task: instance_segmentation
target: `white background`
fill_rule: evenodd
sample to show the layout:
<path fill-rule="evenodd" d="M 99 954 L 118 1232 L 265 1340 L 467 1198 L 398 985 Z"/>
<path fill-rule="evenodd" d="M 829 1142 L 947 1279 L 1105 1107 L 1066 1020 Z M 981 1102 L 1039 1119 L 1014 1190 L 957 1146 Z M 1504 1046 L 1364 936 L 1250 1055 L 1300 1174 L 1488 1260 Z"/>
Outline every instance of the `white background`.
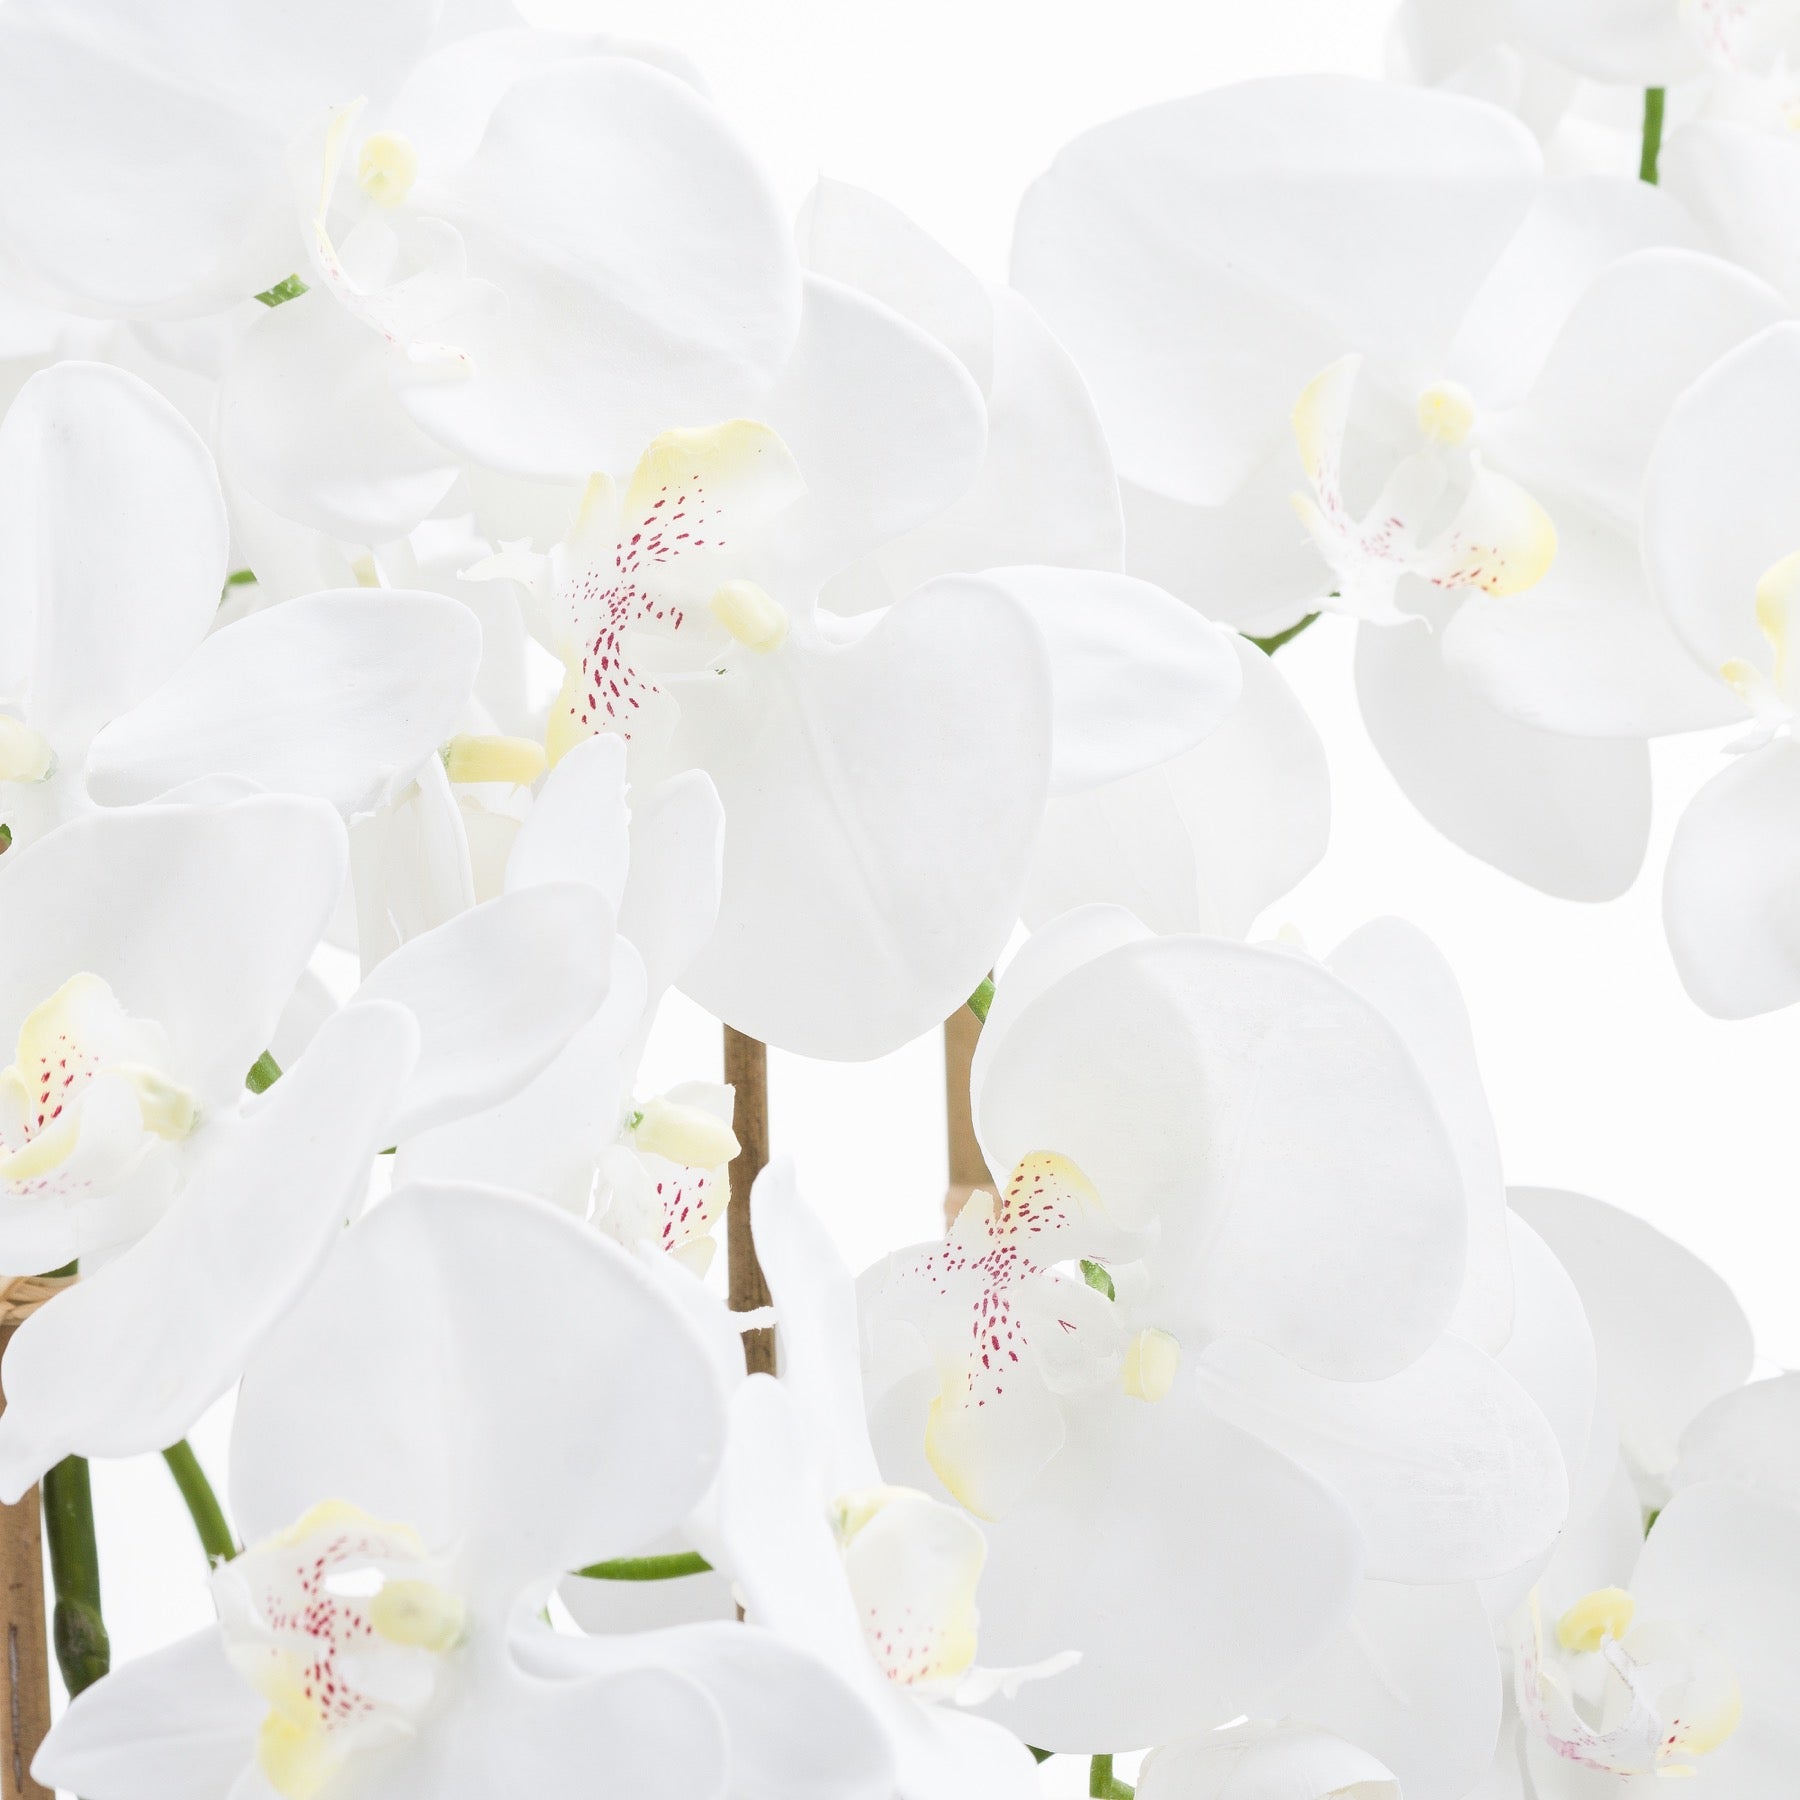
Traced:
<path fill-rule="evenodd" d="M 1579 1188 L 1635 1210 L 1718 1266 L 1745 1301 L 1768 1362 L 1800 1363 L 1794 1215 L 1800 1013 L 1726 1025 L 1704 1018 L 1681 993 L 1662 939 L 1658 902 L 1662 856 L 1679 807 L 1719 762 L 1717 738 L 1657 746 L 1657 826 L 1646 873 L 1624 899 L 1596 908 L 1546 900 L 1438 840 L 1401 798 L 1367 744 L 1350 690 L 1348 626 L 1329 619 L 1279 655 L 1331 749 L 1334 829 L 1326 861 L 1262 926 L 1294 925 L 1320 951 L 1374 914 L 1404 913 L 1436 939 L 1462 979 L 1512 1181 Z M 763 155 L 783 195 L 796 204 L 821 173 L 880 191 L 983 273 L 1002 276 L 1017 195 L 1071 135 L 1120 111 L 1244 76 L 1310 69 L 1380 72 L 1387 0 L 876 0 L 684 0 L 658 8 L 596 0 L 535 0 L 537 22 L 661 36 L 700 63 L 718 100 Z M 935 1230 L 945 1177 L 940 1060 L 932 1039 L 870 1066 L 835 1067 L 773 1057 L 773 1132 L 854 1264 Z M 159 1459 L 97 1468 L 108 1618 L 119 1654 L 136 1654 L 210 1618 L 194 1538 Z M 644 1089 L 717 1072 L 717 1033 L 711 1022 L 677 1001 L 653 1043 Z M 226 1420 L 221 1408 L 194 1435 L 208 1466 L 222 1476 Z"/>

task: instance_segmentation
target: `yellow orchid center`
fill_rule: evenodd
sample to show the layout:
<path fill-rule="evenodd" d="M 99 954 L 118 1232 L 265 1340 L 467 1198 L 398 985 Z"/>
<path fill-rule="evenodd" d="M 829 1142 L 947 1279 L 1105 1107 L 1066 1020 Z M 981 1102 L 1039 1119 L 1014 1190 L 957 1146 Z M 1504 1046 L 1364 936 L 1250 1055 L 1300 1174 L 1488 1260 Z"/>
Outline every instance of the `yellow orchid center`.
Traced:
<path fill-rule="evenodd" d="M 399 132 L 379 131 L 364 139 L 358 155 L 357 184 L 370 199 L 383 206 L 396 206 L 405 200 L 416 179 L 418 171 L 418 153 L 410 140 Z"/>
<path fill-rule="evenodd" d="M 721 584 L 712 595 L 709 608 L 715 618 L 739 642 L 757 653 L 771 653 L 784 642 L 788 632 L 789 622 L 786 612 L 762 587 L 745 580 L 732 580 Z"/>
<path fill-rule="evenodd" d="M 166 1071 L 170 1049 L 159 1027 L 126 1014 L 105 979 L 84 971 L 73 976 L 23 1019 L 13 1062 L 0 1072 L 0 1180 L 26 1192 L 71 1194 L 103 1187 L 131 1172 L 157 1142 L 176 1143 L 192 1132 L 200 1115 L 196 1096 Z M 78 1149 L 84 1150 L 79 1179 L 68 1171 Z"/>
<path fill-rule="evenodd" d="M 739 1152 L 739 1142 L 729 1124 L 705 1108 L 659 1097 L 644 1104 L 631 1128 L 635 1148 L 691 1169 L 716 1169 L 730 1162 Z"/>
<path fill-rule="evenodd" d="M 455 1647 L 462 1639 L 467 1611 L 460 1598 L 429 1580 L 401 1579 L 386 1582 L 369 1601 L 369 1620 L 376 1634 L 388 1642 L 442 1653 Z"/>
<path fill-rule="evenodd" d="M 1428 439 L 1452 447 L 1465 443 L 1477 419 L 1474 399 L 1468 389 L 1455 381 L 1443 380 L 1426 387 L 1417 398 L 1416 413 L 1419 427 Z"/>
<path fill-rule="evenodd" d="M 48 741 L 40 734 L 10 715 L 0 714 L 0 781 L 38 782 L 47 778 L 54 765 L 54 752 Z"/>
<path fill-rule="evenodd" d="M 1149 1402 L 1161 1401 L 1171 1390 L 1180 1366 L 1181 1350 L 1178 1340 L 1166 1331 L 1152 1327 L 1139 1331 L 1126 1348 L 1121 1377 L 1125 1392 L 1132 1397 Z"/>
<path fill-rule="evenodd" d="M 535 740 L 503 735 L 459 734 L 451 738 L 442 753 L 450 781 L 457 783 L 505 783 L 528 787 L 547 767 L 546 748 Z"/>
<path fill-rule="evenodd" d="M 1754 614 L 1759 631 L 1769 646 L 1772 662 L 1768 671 L 1746 658 L 1730 658 L 1720 665 L 1720 676 L 1754 712 L 1775 723 L 1791 714 L 1800 695 L 1794 692 L 1797 672 L 1793 656 L 1796 620 L 1800 615 L 1800 550 L 1778 560 L 1760 575 L 1754 591 Z"/>
<path fill-rule="evenodd" d="M 412 1527 L 383 1522 L 345 1501 L 328 1501 L 218 1570 L 214 1579 L 229 1659 L 269 1705 L 257 1736 L 257 1761 L 264 1778 L 284 1800 L 314 1800 L 359 1753 L 388 1747 L 411 1736 L 432 1701 L 445 1658 L 464 1641 L 467 1610 Z"/>
<path fill-rule="evenodd" d="M 1563 1613 L 1557 1623 L 1556 1636 L 1563 1648 L 1577 1652 L 1594 1652 L 1607 1639 L 1622 1639 L 1629 1630 L 1635 1613 L 1635 1601 L 1627 1591 L 1614 1587 L 1589 1592 Z"/>

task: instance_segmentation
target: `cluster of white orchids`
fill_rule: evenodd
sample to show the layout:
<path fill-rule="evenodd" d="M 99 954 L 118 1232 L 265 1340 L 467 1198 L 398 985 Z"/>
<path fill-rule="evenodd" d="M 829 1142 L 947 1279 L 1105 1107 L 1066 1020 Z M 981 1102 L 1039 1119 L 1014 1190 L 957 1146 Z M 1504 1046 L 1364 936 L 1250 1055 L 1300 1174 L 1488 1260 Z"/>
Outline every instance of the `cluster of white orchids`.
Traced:
<path fill-rule="evenodd" d="M 1715 1275 L 1628 1212 L 1570 1192 L 1508 1189 L 1456 980 L 1415 928 L 1378 918 L 1324 956 L 1257 926 L 1324 852 L 1328 760 L 1275 655 L 1328 613 L 1355 623 L 1355 681 L 1372 740 L 1418 812 L 1465 851 L 1566 900 L 1621 894 L 1647 851 L 1650 739 L 1738 722 L 1663 871 L 1669 949 L 1698 1006 L 1736 1017 L 1800 1002 L 1800 9 L 1792 0 L 1406 0 L 1387 81 L 1294 76 L 1211 90 L 1094 128 L 1024 194 L 1008 286 L 981 278 L 878 196 L 826 179 L 791 213 L 685 60 L 647 43 L 530 29 L 500 0 L 7 0 L 0 7 L 0 1125 L 0 1497 L 50 1552 L 54 1648 L 72 1699 L 39 1746 L 30 1736 L 30 1621 L 9 1617 L 10 1776 L 102 1800 L 1023 1800 L 1050 1791 L 1156 1800 L 1608 1800 L 1686 1776 L 1691 1800 L 1790 1800 L 1800 1788 L 1800 1375 L 1753 1376 L 1749 1324 Z M 856 1063 L 950 1021 L 977 1041 L 965 1097 L 986 1171 L 944 1232 L 852 1275 L 834 1247 L 856 1191 L 808 1195 L 767 1147 L 759 1047 Z M 163 1452 L 196 1519 L 216 1624 L 110 1670 L 87 1460 Z M 728 1074 L 646 1092 L 638 1069 L 672 991 L 726 1027 Z M 236 1392 L 224 1503 L 186 1435 Z"/>

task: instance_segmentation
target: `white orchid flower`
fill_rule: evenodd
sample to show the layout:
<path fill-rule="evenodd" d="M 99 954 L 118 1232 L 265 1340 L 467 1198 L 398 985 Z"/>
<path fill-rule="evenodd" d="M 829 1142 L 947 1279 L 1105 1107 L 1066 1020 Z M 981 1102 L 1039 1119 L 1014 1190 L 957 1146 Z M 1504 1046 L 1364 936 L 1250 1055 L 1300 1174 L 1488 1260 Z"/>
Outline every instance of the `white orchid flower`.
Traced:
<path fill-rule="evenodd" d="M 1695 231 L 1679 207 L 1636 182 L 1543 186 L 1539 148 L 1520 124 L 1461 95 L 1300 76 L 1221 90 L 1118 120 L 1073 143 L 1025 197 L 1013 275 L 1083 365 L 1120 463 L 1133 569 L 1251 631 L 1276 631 L 1321 608 L 1358 618 L 1356 685 L 1377 748 L 1416 806 L 1462 847 L 1551 892 L 1598 899 L 1623 890 L 1641 862 L 1648 821 L 1647 735 L 1718 722 L 1719 697 L 1694 675 L 1642 585 L 1637 494 L 1654 430 L 1676 394 L 1718 354 L 1781 315 L 1780 298 L 1747 274 L 1683 248 Z"/>
<path fill-rule="evenodd" d="M 0 1423 L 0 1491 L 14 1498 L 64 1454 L 129 1455 L 173 1443 L 239 1374 L 248 1351 L 303 1285 L 361 1194 L 417 1049 L 417 1028 L 396 1006 L 369 1004 L 329 1020 L 299 1064 L 266 1096 L 247 1096 L 244 1084 L 321 934 L 344 876 L 343 827 L 320 801 L 263 795 L 213 807 L 167 804 L 79 819 L 13 856 L 0 886 L 0 926 L 13 949 L 0 982 L 10 1063 L 0 1080 L 5 1155 L 0 1161 L 0 1266 L 15 1274 L 46 1272 L 81 1258 L 81 1280 L 46 1303 L 14 1336 L 4 1358 L 8 1404 Z"/>
<path fill-rule="evenodd" d="M 1800 556 L 1791 513 L 1800 485 L 1800 459 L 1771 419 L 1800 392 L 1800 327 L 1782 324 L 1744 345 L 1697 381 L 1674 410 L 1658 443 L 1646 490 L 1646 559 L 1657 598 L 1694 657 L 1751 729 L 1730 745 L 1736 760 L 1697 793 L 1677 827 L 1665 875 L 1664 918 L 1676 966 L 1692 998 L 1715 1016 L 1743 1017 L 1800 1000 L 1800 964 L 1786 922 L 1800 876 L 1791 848 L 1800 811 L 1800 754 L 1793 737 L 1800 692 L 1794 656 Z"/>
<path fill-rule="evenodd" d="M 634 1094 L 637 1065 L 660 999 L 710 935 L 718 907 L 723 820 L 707 778 L 693 773 L 626 800 L 624 743 L 610 735 L 581 742 L 547 775 L 511 845 L 504 878 L 508 900 L 581 884 L 598 895 L 618 918 L 606 1003 L 535 1078 L 497 1106 L 471 1111 L 401 1146 L 400 1170 L 407 1175 L 504 1181 L 585 1217 L 592 1206 L 598 1228 L 631 1247 L 652 1246 L 703 1271 L 712 1251 L 711 1231 L 728 1197 L 725 1169 L 738 1147 L 731 1129 L 731 1091 L 714 1083 L 684 1083 L 659 1096 Z"/>
<path fill-rule="evenodd" d="M 299 17 L 264 6 L 150 4 L 123 18 L 103 0 L 9 7 L 3 28 L 0 164 L 15 173 L 0 209 L 0 240 L 36 281 L 70 307 L 110 316 L 164 317 L 208 312 L 247 298 L 289 272 L 300 247 L 281 198 L 288 143 L 318 110 L 361 94 L 389 94 L 430 43 L 441 10 L 437 0 L 402 0 L 375 13 L 340 0 Z"/>
<path fill-rule="evenodd" d="M 714 109 L 685 81 L 624 44 L 551 33 L 499 31 L 462 38 L 429 56 L 385 104 L 364 107 L 347 91 L 296 140 L 289 161 L 312 292 L 251 324 L 227 368 L 223 409 L 227 463 L 249 491 L 279 513 L 352 541 L 382 540 L 408 530 L 445 498 L 463 460 L 516 477 L 582 479 L 593 468 L 618 466 L 670 420 L 720 418 L 762 401 L 795 341 L 800 295 L 795 254 L 768 184 Z"/>
<path fill-rule="evenodd" d="M 1116 774 L 1120 757 L 1168 755 L 1205 732 L 1235 679 L 1224 640 L 1167 598 L 1119 577 L 1030 569 L 931 582 L 888 611 L 846 622 L 811 602 L 822 571 L 943 504 L 933 464 L 908 464 L 901 447 L 980 440 L 970 383 L 942 351 L 880 308 L 816 280 L 808 286 L 823 367 L 846 366 L 879 403 L 858 428 L 897 418 L 899 435 L 836 456 L 800 374 L 780 407 L 820 453 L 818 486 L 803 485 L 798 456 L 770 426 L 751 420 L 657 439 L 619 500 L 610 480 L 594 479 L 573 534 L 548 559 L 507 552 L 491 569 L 527 580 L 566 674 L 548 731 L 551 756 L 597 731 L 630 741 L 635 785 L 702 770 L 716 786 L 728 822 L 720 927 L 682 984 L 704 1006 L 760 1038 L 811 1054 L 865 1058 L 928 1028 L 978 983 L 1013 921 L 1048 786 Z M 1079 654 L 1115 609 L 1123 638 L 1114 664 Z M 1126 676 L 1160 658 L 1159 689 L 1147 707 Z M 1046 669 L 1045 630 L 1071 648 Z M 1114 743 L 1106 725 L 1130 715 L 1136 727 Z M 1082 596 L 1067 585 L 1082 579 L 1116 584 Z"/>
<path fill-rule="evenodd" d="M 733 1396 L 731 1435 L 717 1489 L 700 1513 L 695 1533 L 742 1598 L 747 1618 L 824 1657 L 857 1688 L 881 1719 L 896 1758 L 898 1800 L 976 1800 L 976 1796 L 1033 1796 L 1039 1791 L 1035 1765 L 1023 1745 L 999 1726 L 961 1710 L 1036 1677 L 1055 1677 L 1074 1657 L 1053 1657 L 1034 1670 L 990 1670 L 979 1665 L 979 1585 L 986 1551 L 981 1528 L 959 1506 L 923 1492 L 884 1484 L 869 1439 L 858 1370 L 855 1286 L 820 1223 L 798 1195 L 791 1166 L 777 1162 L 758 1176 L 752 1202 L 758 1252 L 777 1310 L 782 1380 L 751 1376 Z"/>
<path fill-rule="evenodd" d="M 61 363 L 31 379 L 0 424 L 0 819 L 20 843 L 95 805 L 140 803 L 206 777 L 326 798 L 346 814 L 372 805 L 406 782 L 451 731 L 467 697 L 481 643 L 475 620 L 454 601 L 430 593 L 345 591 L 313 594 L 213 630 L 228 567 L 225 511 L 208 451 L 174 408 L 135 376 L 99 364 Z"/>
<path fill-rule="evenodd" d="M 468 1186 L 402 1189 L 345 1237 L 309 1292 L 259 1352 L 245 1379 L 233 1434 L 231 1498 L 248 1549 L 214 1575 L 219 1625 L 122 1669 L 84 1694 L 44 1744 L 38 1774 L 104 1800 L 146 1800 L 230 1789 L 300 1800 L 366 1791 L 445 1800 L 509 1790 L 576 1796 L 602 1778 L 646 1795 L 712 1800 L 762 1790 L 886 1800 L 892 1778 L 883 1740 L 864 1707 L 823 1665 L 760 1631 L 731 1624 L 615 1639 L 560 1637 L 533 1616 L 566 1568 L 632 1549 L 678 1519 L 711 1480 L 721 1450 L 724 1405 L 708 1349 L 632 1259 L 538 1202 Z"/>
<path fill-rule="evenodd" d="M 1596 1588 L 1551 1616 L 1535 1592 L 1515 1630 L 1514 1692 L 1528 1777 L 1541 1800 L 1570 1800 L 1640 1791 L 1647 1777 L 1691 1777 L 1696 1790 L 1758 1800 L 1789 1791 L 1795 1715 L 1791 1621 L 1800 1592 L 1800 1508 L 1723 1482 L 1706 1482 L 1683 1491 L 1663 1510 L 1645 1540 L 1627 1585 Z"/>
<path fill-rule="evenodd" d="M 944 1244 L 898 1253 L 865 1277 L 864 1340 L 877 1445 L 890 1478 L 939 1484 L 990 1519 L 989 1630 L 1002 1660 L 1023 1664 L 1070 1646 L 1084 1661 L 1041 1699 L 1030 1689 L 995 1714 L 1044 1747 L 1100 1749 L 1156 1740 L 1232 1718 L 1318 1653 L 1347 1618 L 1361 1576 L 1425 1583 L 1500 1574 L 1546 1546 L 1567 1508 L 1565 1452 L 1525 1385 L 1477 1343 L 1507 1344 L 1511 1303 L 1502 1197 L 1474 1136 L 1481 1117 L 1431 977 L 1407 947 L 1347 946 L 1347 980 L 1292 954 L 1197 938 L 1153 940 L 1128 916 L 1096 907 L 1036 935 L 1007 969 L 976 1058 L 975 1120 L 990 1167 L 1006 1172 L 1002 1196 L 967 1208 Z M 1441 1051 L 1429 1082 L 1415 1056 Z"/>

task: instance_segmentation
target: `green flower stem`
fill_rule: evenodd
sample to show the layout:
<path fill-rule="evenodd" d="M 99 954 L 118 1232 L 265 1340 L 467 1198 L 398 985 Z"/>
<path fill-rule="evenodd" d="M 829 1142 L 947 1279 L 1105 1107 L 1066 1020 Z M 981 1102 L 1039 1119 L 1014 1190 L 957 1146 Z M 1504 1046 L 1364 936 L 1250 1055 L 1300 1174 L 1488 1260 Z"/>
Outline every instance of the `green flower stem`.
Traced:
<path fill-rule="evenodd" d="M 70 1696 L 77 1695 L 109 1672 L 110 1648 L 101 1610 L 100 1577 L 88 1462 L 80 1457 L 68 1457 L 45 1473 L 41 1485 L 45 1529 L 55 1596 L 52 1637 L 57 1659 Z"/>
<path fill-rule="evenodd" d="M 1135 1790 L 1132 1785 L 1113 1777 L 1113 1758 L 1111 1754 L 1092 1756 L 1090 1767 L 1089 1794 L 1092 1800 L 1133 1800 Z"/>
<path fill-rule="evenodd" d="M 579 1569 L 574 1573 L 587 1579 L 625 1581 L 651 1581 L 684 1577 L 711 1571 L 712 1565 L 696 1552 L 675 1552 L 671 1553 L 599 1562 Z"/>
<path fill-rule="evenodd" d="M 1663 131 L 1666 92 L 1663 87 L 1650 87 L 1645 90 L 1639 177 L 1643 182 L 1654 185 L 1658 183 L 1660 150 Z"/>
<path fill-rule="evenodd" d="M 235 1557 L 238 1548 L 217 1496 L 202 1466 L 187 1440 L 182 1439 L 162 1452 L 192 1519 L 210 1565 L 216 1566 Z"/>
<path fill-rule="evenodd" d="M 985 1024 L 995 993 L 995 984 L 991 977 L 984 977 L 982 981 L 967 1002 L 968 1008 Z"/>
<path fill-rule="evenodd" d="M 1322 615 L 1316 611 L 1308 614 L 1295 624 L 1281 631 L 1265 637 L 1248 636 L 1248 640 L 1267 655 L 1273 656 L 1275 652 L 1307 630 Z"/>
<path fill-rule="evenodd" d="M 273 308 L 299 297 L 310 290 L 297 274 L 290 274 L 268 289 L 258 293 L 253 298 L 268 307 Z"/>
<path fill-rule="evenodd" d="M 269 1052 L 265 1051 L 259 1056 L 246 1075 L 245 1085 L 253 1093 L 262 1094 L 281 1077 L 282 1071 L 280 1066 Z"/>

